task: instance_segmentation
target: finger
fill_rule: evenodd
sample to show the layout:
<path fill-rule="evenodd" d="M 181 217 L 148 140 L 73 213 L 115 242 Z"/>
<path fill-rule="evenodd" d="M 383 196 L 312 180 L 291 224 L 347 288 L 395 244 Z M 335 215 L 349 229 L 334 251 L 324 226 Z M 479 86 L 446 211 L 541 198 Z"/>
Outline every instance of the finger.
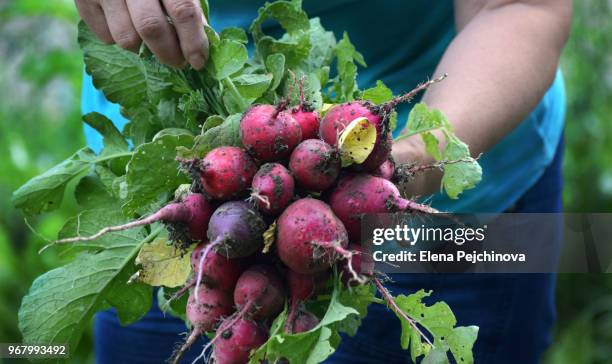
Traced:
<path fill-rule="evenodd" d="M 108 22 L 108 26 L 113 39 L 116 44 L 123 48 L 134 52 L 138 52 L 142 41 L 135 28 L 132 22 L 125 0 L 107 0 L 102 3 L 102 8 Z"/>
<path fill-rule="evenodd" d="M 75 0 L 75 4 L 80 15 L 83 20 L 94 34 L 103 42 L 109 44 L 113 44 L 113 39 L 107 24 L 102 8 L 96 3 L 90 1 L 80 0 Z"/>
<path fill-rule="evenodd" d="M 161 6 L 158 0 L 127 0 L 127 5 L 132 21 L 136 30 L 142 39 L 149 48 L 159 59 L 162 63 L 179 68 L 184 66 L 185 60 L 181 51 L 176 34 L 172 26 L 168 22 Z"/>
<path fill-rule="evenodd" d="M 204 18 L 202 10 L 197 0 L 162 0 L 164 6 L 173 23 L 177 33 L 182 52 L 186 60 L 196 69 L 201 69 L 205 64 L 208 58 L 208 43 L 204 31 Z"/>

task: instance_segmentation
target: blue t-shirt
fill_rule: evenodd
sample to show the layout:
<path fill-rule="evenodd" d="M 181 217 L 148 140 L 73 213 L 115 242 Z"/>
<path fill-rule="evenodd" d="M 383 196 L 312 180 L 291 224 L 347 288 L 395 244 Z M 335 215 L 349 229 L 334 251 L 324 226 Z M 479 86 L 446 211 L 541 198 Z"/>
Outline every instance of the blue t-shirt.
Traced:
<path fill-rule="evenodd" d="M 319 16 L 324 27 L 334 32 L 339 39 L 346 30 L 359 51 L 363 53 L 368 67 L 360 71 L 358 81 L 361 88 L 371 87 L 377 80 L 381 80 L 397 94 L 408 91 L 420 82 L 432 77 L 436 66 L 455 33 L 452 0 L 435 1 L 423 0 L 402 1 L 394 0 L 381 0 L 374 3 L 364 0 L 305 0 L 304 7 L 310 17 Z M 432 197 L 432 205 L 445 211 L 472 212 L 499 212 L 508 208 L 536 182 L 552 159 L 563 130 L 565 99 L 563 79 L 559 71 L 553 84 L 537 107 L 515 130 L 489 151 L 479 160 L 483 168 L 483 179 L 477 187 L 462 194 L 458 200 L 451 200 L 441 193 Z M 226 1 L 211 0 L 211 25 L 217 29 L 233 26 L 248 28 L 263 1 L 251 0 Z M 82 97 L 82 109 L 84 113 L 98 111 L 108 116 L 121 128 L 127 121 L 120 115 L 118 106 L 110 103 L 93 86 L 90 78 L 85 76 Z M 95 150 L 101 149 L 101 138 L 94 130 L 85 126 L 87 142 Z M 398 109 L 399 114 L 397 135 L 405 125 L 411 105 L 405 105 Z M 276 24 L 266 24 L 267 32 L 275 33 Z"/>

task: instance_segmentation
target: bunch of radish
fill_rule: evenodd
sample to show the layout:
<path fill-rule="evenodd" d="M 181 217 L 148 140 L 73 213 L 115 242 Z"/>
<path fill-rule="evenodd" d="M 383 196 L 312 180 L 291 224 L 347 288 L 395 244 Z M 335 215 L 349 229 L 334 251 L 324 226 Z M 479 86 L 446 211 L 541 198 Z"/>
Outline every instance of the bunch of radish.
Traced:
<path fill-rule="evenodd" d="M 317 326 L 320 318 L 308 311 L 306 302 L 324 291 L 334 266 L 346 285 L 379 284 L 372 262 L 361 247 L 361 219 L 364 214 L 404 211 L 426 213 L 437 212 L 428 206 L 403 198 L 393 182 L 396 168 L 390 156 L 391 142 L 389 119 L 394 107 L 414 95 L 414 91 L 382 105 L 375 105 L 365 100 L 333 105 L 323 116 L 304 102 L 290 108 L 285 101 L 277 105 L 254 105 L 243 114 L 240 125 L 241 146 L 222 146 L 212 150 L 200 159 L 181 161 L 197 179 L 192 191 L 149 216 L 124 225 L 105 228 L 93 236 L 64 239 L 60 242 L 93 240 L 107 233 L 162 221 L 173 230 L 183 229 L 189 241 L 198 245 L 191 253 L 192 277 L 180 294 L 189 292 L 186 310 L 190 333 L 182 346 L 175 351 L 172 361 L 178 363 L 183 355 L 202 334 L 214 332 L 202 355 L 209 351 L 217 364 L 236 364 L 248 362 L 250 353 L 266 342 L 270 325 L 287 304 L 288 310 L 283 328 L 288 335 L 308 331 Z M 343 165 L 340 143 L 346 128 L 357 119 L 377 132 L 370 152 L 362 162 Z M 271 228 L 274 239 L 270 249 L 264 236 Z"/>

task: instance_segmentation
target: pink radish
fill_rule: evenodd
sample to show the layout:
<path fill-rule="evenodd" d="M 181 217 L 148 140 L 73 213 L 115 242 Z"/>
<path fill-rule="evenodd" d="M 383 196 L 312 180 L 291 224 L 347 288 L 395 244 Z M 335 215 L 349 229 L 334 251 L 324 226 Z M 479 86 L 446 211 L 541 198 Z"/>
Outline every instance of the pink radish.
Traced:
<path fill-rule="evenodd" d="M 380 105 L 375 105 L 367 101 L 355 101 L 337 105 L 329 109 L 321 121 L 319 132 L 321 139 L 333 146 L 337 146 L 338 138 L 344 129 L 354 120 L 361 117 L 365 117 L 376 129 L 377 133 L 374 149 L 367 158 L 361 165 L 355 165 L 355 168 L 369 172 L 374 170 L 388 158 L 390 154 L 392 141 L 389 128 L 389 118 L 394 108 L 399 104 L 410 101 L 417 93 L 425 89 L 434 83 L 440 81 L 446 77 L 445 75 L 437 79 L 429 81 L 420 85 L 416 88 L 405 95 L 399 96 L 384 104 Z"/>
<path fill-rule="evenodd" d="M 214 199 L 225 200 L 242 196 L 245 194 L 257 170 L 256 164 L 244 150 L 237 147 L 226 146 L 216 148 L 209 152 L 204 158 L 201 163 L 200 181 L 205 192 Z"/>
<path fill-rule="evenodd" d="M 386 179 L 392 181 L 395 173 L 395 164 L 392 158 L 391 157 L 386 160 L 376 169 L 372 172 L 372 175 Z"/>
<path fill-rule="evenodd" d="M 213 356 L 216 364 L 245 364 L 249 361 L 249 357 L 252 350 L 256 349 L 265 343 L 268 337 L 266 330 L 259 324 L 246 318 L 240 318 L 230 326 L 224 329 L 219 338 L 214 345 L 214 352 Z M 221 327 L 228 326 L 223 323 Z"/>
<path fill-rule="evenodd" d="M 276 270 L 270 266 L 264 265 L 256 265 L 247 269 L 240 277 L 236 285 L 234 292 L 234 300 L 236 305 L 242 314 L 238 316 L 246 315 L 254 319 L 259 320 L 272 317 L 281 311 L 285 300 L 285 288 Z"/>
<path fill-rule="evenodd" d="M 318 139 L 308 139 L 299 144 L 292 153 L 289 164 L 290 169 L 294 175 L 299 186 L 311 191 L 322 191 L 330 187 L 336 180 L 340 172 L 341 166 L 340 155 L 336 149 L 323 141 Z"/>
<path fill-rule="evenodd" d="M 328 205 L 318 199 L 304 198 L 293 203 L 282 213 L 277 222 L 277 233 L 276 246 L 279 257 L 289 268 L 299 273 L 310 274 L 325 271 L 337 260 L 337 254 L 345 255 L 348 242 L 347 232 L 342 223 L 334 214 Z"/>
<path fill-rule="evenodd" d="M 55 244 L 92 241 L 97 239 L 108 233 L 126 230 L 136 227 L 152 224 L 156 222 L 163 222 L 168 225 L 173 226 L 172 231 L 180 230 L 180 226 L 186 226 L 188 231 L 188 237 L 193 240 L 198 241 L 205 239 L 205 231 L 215 207 L 201 194 L 194 193 L 184 196 L 181 201 L 169 203 L 153 214 L 135 221 L 122 225 L 107 227 L 102 229 L 93 235 L 84 237 L 75 237 L 56 240 Z"/>
<path fill-rule="evenodd" d="M 222 255 L 214 251 L 209 251 L 205 257 L 204 253 L 207 245 L 209 245 L 208 240 L 199 244 L 192 253 L 191 258 L 191 263 L 194 274 L 200 280 L 208 287 L 227 292 L 232 292 L 240 275 L 243 270 L 243 261 L 240 259 L 229 259 Z"/>
<path fill-rule="evenodd" d="M 398 189 L 392 182 L 383 178 L 373 176 L 366 174 L 353 174 L 341 178 L 338 184 L 333 190 L 329 196 L 328 201 L 333 211 L 343 223 L 347 230 L 351 241 L 360 242 L 361 230 L 361 218 L 363 214 L 367 214 L 384 213 L 402 211 L 410 211 L 428 213 L 434 213 L 439 212 L 432 208 L 401 197 Z"/>
<path fill-rule="evenodd" d="M 247 110 L 242 117 L 240 124 L 240 133 L 242 143 L 249 153 L 259 160 L 265 162 L 280 161 L 288 157 L 292 151 L 302 139 L 302 133 L 301 128 L 297 121 L 293 118 L 289 112 L 283 111 L 284 105 L 275 106 L 271 105 L 256 105 Z"/>
<path fill-rule="evenodd" d="M 179 363 L 184 354 L 203 333 L 214 330 L 216 326 L 224 317 L 228 317 L 233 312 L 233 303 L 231 295 L 224 291 L 207 288 L 197 291 L 192 291 L 189 297 L 186 309 L 186 316 L 192 326 L 191 331 L 185 342 L 174 354 L 172 358 L 172 363 Z"/>
<path fill-rule="evenodd" d="M 251 196 L 258 209 L 264 213 L 269 214 L 275 214 L 279 213 L 287 207 L 293 198 L 294 194 L 295 184 L 294 179 L 289 171 L 282 165 L 278 163 L 268 163 L 261 166 L 252 181 L 252 191 Z"/>

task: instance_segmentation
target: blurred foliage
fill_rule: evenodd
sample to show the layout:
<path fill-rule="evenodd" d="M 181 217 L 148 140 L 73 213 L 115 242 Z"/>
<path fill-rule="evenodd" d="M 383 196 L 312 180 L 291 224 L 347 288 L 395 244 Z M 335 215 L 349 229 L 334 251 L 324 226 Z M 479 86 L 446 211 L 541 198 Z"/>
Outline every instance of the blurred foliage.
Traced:
<path fill-rule="evenodd" d="M 612 15 L 612 1 L 596 0 L 594 1 L 574 1 L 574 14 L 572 34 L 563 56 L 562 65 L 567 84 L 568 106 L 566 126 L 567 151 L 565 161 L 565 205 L 568 212 L 609 212 L 612 205 L 612 55 L 612 24 L 610 20 Z"/>
<path fill-rule="evenodd" d="M 82 69 L 81 56 L 76 44 L 76 14 L 72 0 L 0 0 L 0 133 L 0 342 L 20 342 L 20 335 L 17 326 L 17 313 L 21 298 L 35 277 L 61 262 L 63 257 L 50 251 L 38 256 L 37 250 L 46 242 L 27 227 L 21 215 L 11 207 L 10 198 L 12 192 L 27 180 L 67 157 L 84 143 L 80 121 L 79 96 Z M 575 11 L 572 37 L 563 55 L 562 66 L 567 81 L 568 103 L 566 135 L 567 145 L 565 167 L 565 210 L 575 212 L 609 211 L 612 204 L 612 60 L 612 2 L 604 0 L 574 2 Z M 547 355 L 546 363 L 609 363 L 612 357 L 612 275 L 560 275 L 558 279 L 558 305 L 559 317 L 554 343 Z M 69 199 L 62 209 L 29 222 L 37 233 L 45 237 L 53 237 L 67 217 L 76 214 L 75 202 Z M 91 337 L 86 337 L 72 361 L 78 363 L 92 361 Z"/>
<path fill-rule="evenodd" d="M 574 1 L 574 14 L 571 37 L 562 57 L 562 69 L 566 79 L 568 102 L 566 121 L 566 149 L 564 171 L 565 186 L 564 201 L 566 212 L 612 212 L 612 52 L 612 1 L 595 0 L 591 1 Z M 557 286 L 557 301 L 558 317 L 554 343 L 547 354 L 546 363 L 554 364 L 587 363 L 612 363 L 612 274 L 559 274 Z"/>
<path fill-rule="evenodd" d="M 35 277 L 61 263 L 64 258 L 51 250 L 39 256 L 38 251 L 45 243 L 44 239 L 38 236 L 53 237 L 67 218 L 76 213 L 76 204 L 72 199 L 59 211 L 28 221 L 35 233 L 28 227 L 21 214 L 13 209 L 11 202 L 11 193 L 30 178 L 46 170 L 73 153 L 76 148 L 84 144 L 80 119 L 79 97 L 82 67 L 81 55 L 76 44 L 76 26 L 77 16 L 72 0 L 41 1 L 37 0 L 0 0 L 0 101 L 0 331 L 0 342 L 21 342 L 21 337 L 17 325 L 17 314 L 21 299 Z M 73 360 L 77 364 L 91 361 L 91 338 L 85 338 L 84 343 L 74 355 Z"/>

